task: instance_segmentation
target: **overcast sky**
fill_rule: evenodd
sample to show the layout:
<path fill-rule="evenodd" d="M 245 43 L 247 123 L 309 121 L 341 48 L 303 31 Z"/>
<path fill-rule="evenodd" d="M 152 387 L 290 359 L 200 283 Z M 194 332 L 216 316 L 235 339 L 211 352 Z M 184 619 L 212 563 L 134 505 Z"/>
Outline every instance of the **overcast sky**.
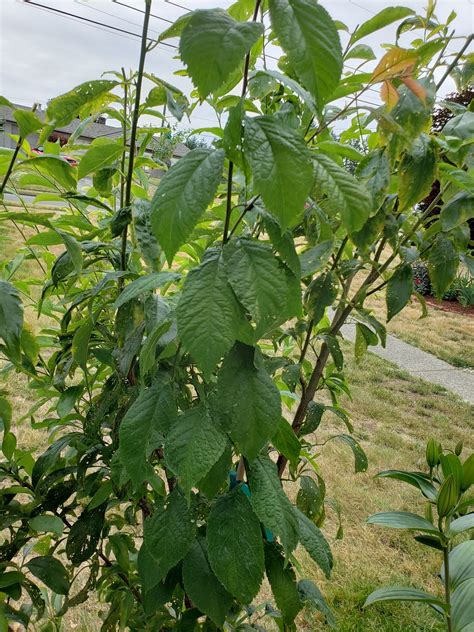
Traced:
<path fill-rule="evenodd" d="M 98 78 L 106 70 L 119 70 L 122 66 L 128 69 L 138 67 L 139 38 L 123 32 L 111 31 L 102 26 L 89 24 L 76 18 L 51 12 L 20 0 L 0 0 L 0 94 L 19 104 L 30 105 L 36 100 L 44 105 L 48 99 L 64 92 L 84 81 Z M 120 0 L 121 4 L 112 0 L 32 0 L 38 4 L 78 15 L 136 34 L 140 33 L 142 16 L 136 9 L 144 9 L 143 0 Z M 386 0 L 320 0 L 333 17 L 346 23 L 350 31 L 386 6 L 398 4 L 421 10 L 427 0 L 390 1 Z M 153 0 L 150 36 L 158 34 L 172 21 L 184 13 L 186 9 L 228 7 L 233 0 Z M 175 58 L 176 50 L 161 44 L 148 55 L 146 69 L 189 92 L 191 85 L 187 79 L 173 75 L 180 67 L 180 62 Z M 458 36 L 468 36 L 474 29 L 474 0 L 438 0 L 437 14 L 442 21 L 454 9 L 458 14 L 453 26 Z M 216 124 L 213 112 L 207 105 L 196 110 L 190 122 L 184 124 L 188 127 L 200 128 Z M 388 27 L 363 41 L 371 45 L 379 57 L 382 52 L 380 43 L 394 40 L 394 27 Z M 461 47 L 462 41 L 454 40 L 449 47 L 453 53 Z M 379 101 L 377 92 L 370 91 L 366 98 L 374 103 Z M 417 36 L 416 31 L 407 35 L 403 43 L 407 44 Z M 358 60 L 350 60 L 350 64 L 356 64 Z M 445 87 L 451 90 L 452 84 Z"/>

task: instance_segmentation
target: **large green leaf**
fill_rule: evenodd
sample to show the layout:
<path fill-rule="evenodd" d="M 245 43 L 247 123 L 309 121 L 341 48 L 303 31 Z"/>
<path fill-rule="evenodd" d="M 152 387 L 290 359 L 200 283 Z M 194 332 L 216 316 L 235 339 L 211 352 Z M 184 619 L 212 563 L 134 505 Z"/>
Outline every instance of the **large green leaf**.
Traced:
<path fill-rule="evenodd" d="M 456 275 L 459 264 L 459 255 L 451 240 L 445 234 L 441 233 L 436 236 L 435 241 L 429 253 L 428 266 L 431 281 L 437 297 L 441 298 L 453 281 Z"/>
<path fill-rule="evenodd" d="M 297 517 L 294 512 L 293 506 L 290 502 L 284 491 L 277 473 L 276 465 L 266 456 L 260 456 L 251 463 L 248 479 L 251 492 L 250 501 L 255 512 L 263 524 L 270 529 L 279 537 L 287 555 L 295 548 L 298 542 L 299 530 Z"/>
<path fill-rule="evenodd" d="M 86 82 L 77 86 L 68 92 L 50 100 L 46 112 L 46 120 L 58 126 L 63 126 L 68 124 L 79 115 L 81 109 L 92 103 L 97 99 L 114 88 L 119 82 L 112 80 L 96 80 Z"/>
<path fill-rule="evenodd" d="M 187 494 L 208 473 L 214 464 L 218 461 L 225 449 L 227 442 L 226 436 L 216 427 L 211 418 L 208 411 L 203 404 L 189 409 L 180 415 L 173 425 L 166 438 L 164 451 L 166 460 L 169 467 L 178 478 L 183 489 Z"/>
<path fill-rule="evenodd" d="M 336 625 L 336 622 L 333 614 L 326 602 L 319 588 L 311 581 L 306 579 L 298 581 L 298 590 L 301 600 L 305 605 L 309 605 L 315 608 L 323 614 L 328 625 L 335 629 Z"/>
<path fill-rule="evenodd" d="M 299 594 L 294 571 L 290 564 L 285 567 L 285 559 L 281 554 L 278 546 L 273 543 L 265 543 L 265 562 L 266 572 L 278 609 L 280 610 L 284 620 L 287 624 L 291 624 L 298 613 L 302 606 Z"/>
<path fill-rule="evenodd" d="M 153 450 L 160 446 L 165 435 L 176 418 L 176 408 L 171 385 L 165 378 L 159 378 L 150 388 L 143 390 L 127 412 L 120 425 L 119 436 L 120 440 L 119 447 L 121 461 L 131 480 L 137 486 L 156 475 L 147 459 Z"/>
<path fill-rule="evenodd" d="M 109 165 L 120 157 L 124 149 L 123 145 L 120 143 L 111 141 L 105 144 L 94 145 L 84 153 L 79 163 L 78 170 L 78 178 L 81 179 L 94 172 L 104 167 Z"/>
<path fill-rule="evenodd" d="M 219 412 L 222 423 L 241 452 L 250 459 L 254 459 L 263 446 L 268 442 L 275 432 L 281 415 L 281 404 L 279 392 L 263 366 L 262 360 L 257 349 L 238 343 L 233 348 L 226 357 L 218 375 L 218 390 Z"/>
<path fill-rule="evenodd" d="M 84 510 L 76 521 L 72 525 L 70 529 L 66 544 L 66 554 L 68 558 L 74 565 L 78 566 L 96 554 L 104 522 L 105 504 L 102 508 L 98 507 L 92 511 Z M 67 493 L 66 498 L 68 498 L 71 492 Z"/>
<path fill-rule="evenodd" d="M 445 603 L 435 596 L 415 588 L 400 586 L 393 586 L 379 589 L 370 594 L 364 603 L 364 607 L 368 606 L 374 603 L 385 601 L 408 601 L 423 602 L 446 609 L 448 607 Z"/>
<path fill-rule="evenodd" d="M 435 501 L 437 493 L 436 489 L 425 474 L 418 472 L 411 472 L 396 470 L 388 470 L 377 473 L 377 478 L 390 478 L 403 481 L 418 488 L 427 499 Z"/>
<path fill-rule="evenodd" d="M 19 351 L 20 342 L 20 338 L 23 326 L 23 307 L 18 292 L 15 287 L 6 281 L 0 280 L 0 337 L 12 351 Z"/>
<path fill-rule="evenodd" d="M 65 526 L 63 521 L 60 517 L 52 515 L 42 514 L 34 517 L 29 520 L 29 524 L 31 528 L 38 532 L 50 532 L 60 536 L 63 531 Z"/>
<path fill-rule="evenodd" d="M 232 445 L 228 442 L 219 460 L 214 464 L 206 475 L 197 485 L 198 489 L 209 499 L 214 498 L 223 487 L 228 485 L 229 476 L 229 472 L 232 468 Z"/>
<path fill-rule="evenodd" d="M 117 309 L 129 301 L 139 296 L 144 293 L 155 289 L 179 279 L 179 273 L 164 271 L 162 272 L 157 272 L 142 276 L 126 286 L 114 304 L 114 308 Z"/>
<path fill-rule="evenodd" d="M 449 582 L 451 590 L 455 590 L 463 581 L 470 579 L 474 579 L 474 540 L 467 540 L 454 547 L 449 554 Z M 445 567 L 443 563 L 441 570 L 441 578 L 444 583 L 445 580 Z"/>
<path fill-rule="evenodd" d="M 182 294 L 177 307 L 177 319 L 179 335 L 185 349 L 189 352 L 208 379 L 224 354 L 231 348 L 237 337 L 244 317 L 243 312 L 227 279 L 227 275 L 220 250 L 212 250 L 207 252 L 201 264 L 189 272 L 185 281 Z"/>
<path fill-rule="evenodd" d="M 132 206 L 132 213 L 134 234 L 144 261 L 154 270 L 158 268 L 160 260 L 161 249 L 152 231 L 151 220 L 151 203 L 147 200 L 139 199 L 135 199 Z"/>
<path fill-rule="evenodd" d="M 309 151 L 298 132 L 283 124 L 273 117 L 266 116 L 245 119 L 244 136 L 245 155 L 251 168 L 255 183 L 255 190 L 261 194 L 266 206 L 278 219 L 283 229 L 297 221 L 304 210 L 304 204 L 310 192 L 313 173 Z"/>
<path fill-rule="evenodd" d="M 181 58 L 187 67 L 189 74 L 201 97 L 205 98 L 220 87 L 239 66 L 252 46 L 262 34 L 263 30 L 261 23 L 249 22 L 239 22 L 235 20 L 226 12 L 220 9 L 194 11 L 184 27 L 180 40 L 180 50 Z"/>
<path fill-rule="evenodd" d="M 180 490 L 176 489 L 167 496 L 165 505 L 157 507 L 153 515 L 145 521 L 143 545 L 148 553 L 153 559 L 156 565 L 154 578 L 157 583 L 166 577 L 167 573 L 183 559 L 190 549 L 195 539 L 196 526 L 192 511 Z"/>
<path fill-rule="evenodd" d="M 41 556 L 31 559 L 26 565 L 29 571 L 36 577 L 57 594 L 68 595 L 70 585 L 68 573 L 63 565 L 57 558 L 50 556 Z"/>
<path fill-rule="evenodd" d="M 373 200 L 374 209 L 379 209 L 384 199 L 390 183 L 390 167 L 387 152 L 382 149 L 377 149 L 366 156 L 359 164 L 356 170 L 356 175 L 365 185 Z"/>
<path fill-rule="evenodd" d="M 271 440 L 276 449 L 287 458 L 292 466 L 296 466 L 298 462 L 301 446 L 300 442 L 291 425 L 282 417 L 278 423 L 276 433 L 272 436 Z"/>
<path fill-rule="evenodd" d="M 470 529 L 474 529 L 474 513 L 469 513 L 454 520 L 450 523 L 449 530 L 449 535 L 452 536 L 460 534 Z"/>
<path fill-rule="evenodd" d="M 322 153 L 318 153 L 313 156 L 315 167 L 315 193 L 318 197 L 326 194 L 325 207 L 335 214 L 339 214 L 346 229 L 351 232 L 360 230 L 368 218 L 373 206 L 372 200 L 364 185 L 356 180 L 352 175 L 326 155 Z"/>
<path fill-rule="evenodd" d="M 437 164 L 437 146 L 434 140 L 428 134 L 421 134 L 415 141 L 410 148 L 404 155 L 401 161 L 398 172 L 399 180 L 399 193 L 400 211 L 405 210 L 424 198 L 431 190 L 432 185 L 436 178 Z"/>
<path fill-rule="evenodd" d="M 268 245 L 245 238 L 231 240 L 224 249 L 224 259 L 228 280 L 239 300 L 256 322 L 258 331 L 279 323 L 281 316 L 286 320 L 287 316 L 284 312 L 285 303 L 284 299 L 287 294 L 287 288 L 284 268 L 280 264 Z"/>
<path fill-rule="evenodd" d="M 33 169 L 46 176 L 50 177 L 54 180 L 66 190 L 76 190 L 76 184 L 75 169 L 65 160 L 58 156 L 48 155 L 44 155 L 26 160 L 20 164 L 21 168 Z"/>
<path fill-rule="evenodd" d="M 26 138 L 30 134 L 42 128 L 43 124 L 41 120 L 31 111 L 21 109 L 17 109 L 12 113 L 18 125 L 19 129 L 19 134 L 21 138 Z"/>
<path fill-rule="evenodd" d="M 337 297 L 339 284 L 335 272 L 330 271 L 317 276 L 309 285 L 305 294 L 305 302 L 306 310 L 316 325 L 323 318 L 326 308 L 333 304 Z"/>
<path fill-rule="evenodd" d="M 355 440 L 353 436 L 346 434 L 341 434 L 334 437 L 334 438 L 345 443 L 350 447 L 352 451 L 354 456 L 355 466 L 355 473 L 366 471 L 368 467 L 368 460 L 366 455 L 359 443 Z"/>
<path fill-rule="evenodd" d="M 474 629 L 474 578 L 470 578 L 461 583 L 451 596 L 451 616 L 453 632 L 472 632 Z"/>
<path fill-rule="evenodd" d="M 273 79 L 286 87 L 299 97 L 304 104 L 307 105 L 311 112 L 316 115 L 317 114 L 316 105 L 312 95 L 308 92 L 296 81 L 290 77 L 274 70 L 260 70 L 251 75 L 251 80 L 259 81 L 269 80 Z"/>
<path fill-rule="evenodd" d="M 465 222 L 473 218 L 474 216 L 474 197 L 463 193 L 457 195 L 442 207 L 440 215 L 440 219 L 443 230 L 448 231 Z"/>
<path fill-rule="evenodd" d="M 402 310 L 409 301 L 413 291 L 413 270 L 410 264 L 405 264 L 398 267 L 388 280 L 386 294 L 387 316 L 387 322 Z"/>
<path fill-rule="evenodd" d="M 154 195 L 151 203 L 152 227 L 155 235 L 166 254 L 167 258 L 170 263 L 178 249 L 187 239 L 201 216 L 213 199 L 221 178 L 224 161 L 224 151 L 205 148 L 200 148 L 191 151 L 178 161 L 163 177 Z"/>
<path fill-rule="evenodd" d="M 298 518 L 300 537 L 300 541 L 311 557 L 318 565 L 327 577 L 329 578 L 333 564 L 333 557 L 329 545 L 319 528 L 305 515 L 299 509 L 293 508 Z"/>
<path fill-rule="evenodd" d="M 204 537 L 198 536 L 189 552 L 183 561 L 182 573 L 185 590 L 194 605 L 211 618 L 217 626 L 222 627 L 233 600 L 232 596 L 228 593 L 216 577 L 209 564 L 207 549 L 207 543 Z"/>
<path fill-rule="evenodd" d="M 341 47 L 336 25 L 326 10 L 320 5 L 310 0 L 269 0 L 271 22 L 278 39 L 299 79 L 315 98 L 320 111 L 338 84 L 341 75 L 343 63 Z"/>
<path fill-rule="evenodd" d="M 351 37 L 351 44 L 372 33 L 409 15 L 413 15 L 415 11 L 407 7 L 395 6 L 397 7 L 388 7 L 382 10 L 374 16 L 359 26 L 354 32 Z"/>
<path fill-rule="evenodd" d="M 429 533 L 439 534 L 439 530 L 430 522 L 424 518 L 414 513 L 398 511 L 394 511 L 392 512 L 382 512 L 371 515 L 367 520 L 368 524 L 377 525 L 392 528 L 414 530 Z"/>
<path fill-rule="evenodd" d="M 258 592 L 263 578 L 264 570 L 264 553 L 260 523 L 253 511 L 249 500 L 239 486 L 231 492 L 220 497 L 212 507 L 208 522 L 207 535 L 209 560 L 212 569 L 220 581 L 229 592 L 242 602 L 246 604 L 251 602 Z"/>

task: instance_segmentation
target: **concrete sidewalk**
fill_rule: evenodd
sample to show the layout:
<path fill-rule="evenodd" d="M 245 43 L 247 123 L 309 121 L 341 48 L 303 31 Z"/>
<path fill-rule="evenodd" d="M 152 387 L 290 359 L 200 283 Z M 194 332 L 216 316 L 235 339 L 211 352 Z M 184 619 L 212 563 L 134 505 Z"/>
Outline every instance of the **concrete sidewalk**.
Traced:
<path fill-rule="evenodd" d="M 384 359 L 394 363 L 412 375 L 442 386 L 452 391 L 469 403 L 474 404 L 474 370 L 457 368 L 391 335 L 387 335 L 387 342 L 385 350 L 382 346 L 371 347 L 367 349 Z M 341 332 L 344 338 L 353 342 L 355 338 L 355 324 L 348 323 L 342 327 Z"/>

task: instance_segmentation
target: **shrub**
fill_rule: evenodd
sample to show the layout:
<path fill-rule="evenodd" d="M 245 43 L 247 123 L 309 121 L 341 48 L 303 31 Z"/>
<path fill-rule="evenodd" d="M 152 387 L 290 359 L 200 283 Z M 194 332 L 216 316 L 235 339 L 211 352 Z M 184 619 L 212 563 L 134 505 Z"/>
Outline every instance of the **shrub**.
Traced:
<path fill-rule="evenodd" d="M 432 290 L 430 278 L 429 273 L 427 266 L 424 262 L 419 261 L 412 264 L 413 274 L 413 278 L 414 288 L 419 294 L 423 295 L 427 295 L 431 294 Z"/>

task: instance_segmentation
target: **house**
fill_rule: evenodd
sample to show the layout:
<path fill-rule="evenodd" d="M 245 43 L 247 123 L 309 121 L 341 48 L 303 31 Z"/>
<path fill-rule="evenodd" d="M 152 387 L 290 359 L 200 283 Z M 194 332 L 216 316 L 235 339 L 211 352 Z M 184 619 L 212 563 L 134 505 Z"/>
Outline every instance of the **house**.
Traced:
<path fill-rule="evenodd" d="M 105 117 L 99 117 L 84 129 L 76 140 L 77 144 L 89 144 L 94 140 L 101 137 L 118 138 L 122 136 L 122 131 L 120 127 L 108 125 Z M 0 106 L 0 147 L 11 148 L 15 148 L 16 142 L 10 135 L 17 136 L 19 132 L 17 123 L 14 117 L 12 108 L 5 106 Z M 65 126 L 60 126 L 52 132 L 48 139 L 51 143 L 59 141 L 61 145 L 66 144 L 70 136 L 78 127 L 81 123 L 81 120 L 77 118 Z M 173 152 L 171 163 L 175 162 L 191 150 L 182 143 L 178 143 Z M 32 149 L 38 146 L 38 133 L 33 133 L 27 137 Z M 39 108 L 34 112 L 42 121 L 45 117 L 45 110 Z M 152 156 L 153 152 L 153 144 L 151 142 L 144 155 Z M 31 110 L 31 108 L 19 105 L 15 105 L 16 109 Z"/>

